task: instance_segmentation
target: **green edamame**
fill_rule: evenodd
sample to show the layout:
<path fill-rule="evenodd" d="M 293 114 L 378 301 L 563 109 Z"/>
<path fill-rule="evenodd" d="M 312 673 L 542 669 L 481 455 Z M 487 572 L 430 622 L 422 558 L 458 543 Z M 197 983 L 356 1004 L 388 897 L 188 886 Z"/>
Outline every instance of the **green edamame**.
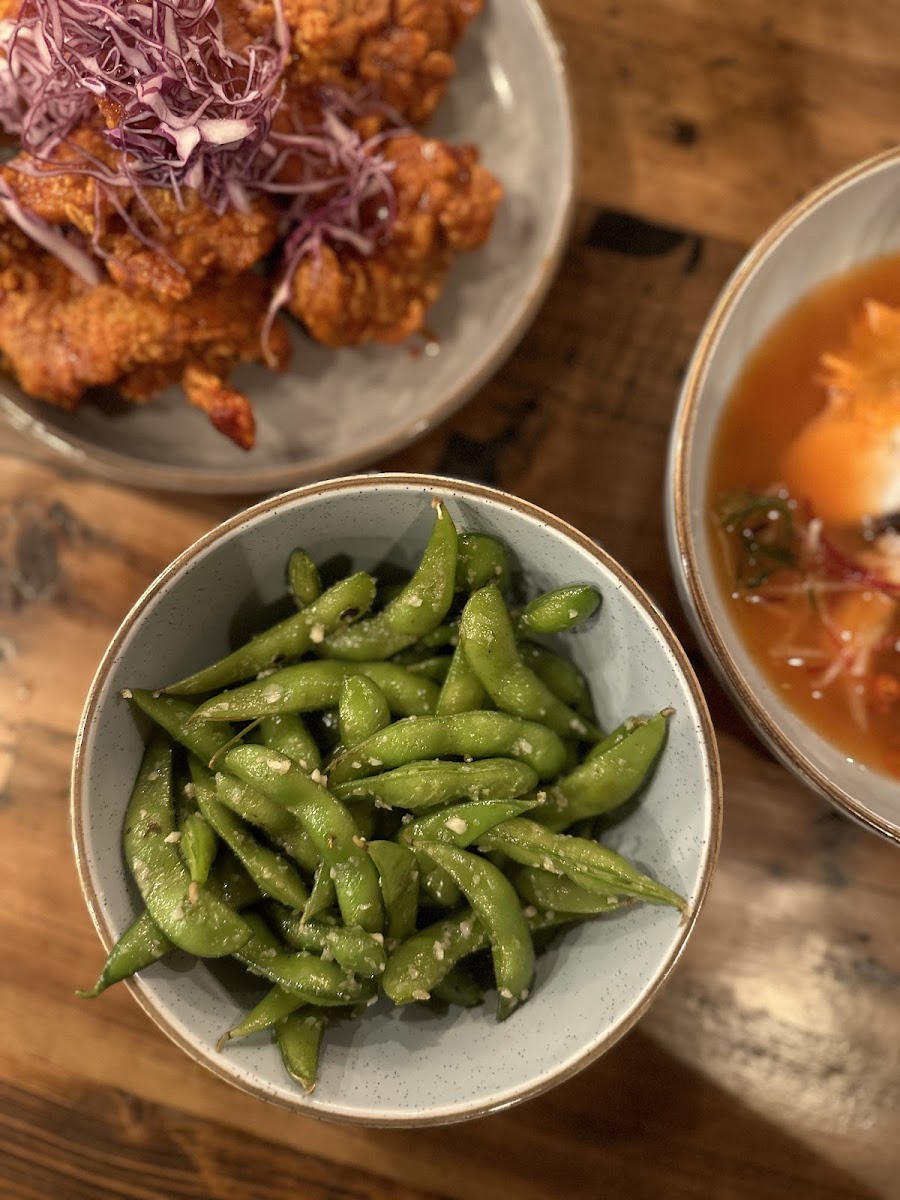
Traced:
<path fill-rule="evenodd" d="M 345 748 L 352 748 L 391 723 L 391 715 L 389 705 L 384 693 L 373 680 L 364 675 L 353 675 L 344 679 L 340 694 L 338 713 L 341 741 Z"/>
<path fill-rule="evenodd" d="M 298 950 L 309 951 L 333 958 L 338 965 L 362 978 L 374 978 L 384 972 L 386 960 L 383 935 L 319 921 L 307 921 L 284 907 L 276 905 L 266 905 L 266 915 L 288 945 Z"/>
<path fill-rule="evenodd" d="M 342 803 L 289 759 L 261 747 L 241 745 L 225 755 L 226 768 L 276 799 L 291 811 L 305 828 L 333 879 L 339 907 L 347 926 L 359 925 L 369 932 L 381 932 L 384 916 L 377 871 L 352 816 Z"/>
<path fill-rule="evenodd" d="M 491 851 L 499 851 L 523 865 L 537 867 L 565 876 L 586 889 L 604 895 L 632 895 L 653 903 L 670 905 L 684 911 L 685 901 L 674 892 L 641 873 L 622 856 L 596 842 L 554 833 L 529 818 L 515 818 L 487 832 L 481 839 L 481 848 Z"/>
<path fill-rule="evenodd" d="M 310 772 L 321 767 L 321 753 L 315 740 L 298 713 L 286 713 L 262 718 L 258 727 L 261 743 L 266 746 L 290 757 L 306 770 Z"/>
<path fill-rule="evenodd" d="M 534 950 L 529 929 L 523 916 L 515 890 L 502 872 L 487 860 L 443 842 L 419 841 L 412 848 L 424 852 L 451 876 L 466 898 L 489 937 L 498 993 L 497 1019 L 502 1022 L 527 998 L 534 974 Z"/>
<path fill-rule="evenodd" d="M 397 663 L 352 663 L 324 660 L 283 668 L 263 678 L 213 697 L 197 707 L 190 719 L 191 729 L 198 723 L 253 720 L 254 718 L 338 708 L 343 683 L 347 678 L 360 674 L 370 677 L 383 692 L 392 710 L 402 716 L 433 713 L 440 691 L 431 680 L 417 676 Z"/>
<path fill-rule="evenodd" d="M 592 725 L 561 701 L 522 660 L 519 654 L 513 627 L 503 599 L 496 587 L 491 585 L 471 594 L 460 620 L 460 642 L 467 659 L 482 685 L 499 709 L 524 719 L 542 722 L 560 736 L 596 740 L 597 732 Z"/>
<path fill-rule="evenodd" d="M 181 836 L 178 846 L 191 875 L 191 879 L 199 885 L 205 885 L 218 848 L 218 840 L 216 834 L 202 815 L 198 813 L 190 813 L 185 818 L 180 827 Z"/>
<path fill-rule="evenodd" d="M 246 919 L 252 931 L 250 939 L 233 956 L 252 973 L 267 978 L 284 990 L 298 994 L 308 1003 L 324 1006 L 339 1006 L 357 1002 L 373 992 L 371 987 L 362 983 L 333 961 L 324 961 L 314 954 L 303 952 L 284 952 L 261 918 L 251 912 Z"/>
<path fill-rule="evenodd" d="M 616 910 L 631 902 L 614 893 L 606 895 L 588 891 L 574 883 L 570 879 L 539 868 L 521 866 L 511 873 L 511 879 L 517 892 L 525 902 L 545 912 L 590 914 L 597 915 Z"/>
<path fill-rule="evenodd" d="M 228 1041 L 246 1037 L 272 1027 L 278 1022 L 306 1004 L 301 994 L 294 992 L 287 992 L 276 984 L 264 997 L 239 1023 L 224 1033 L 216 1042 L 216 1048 L 219 1052 Z"/>
<path fill-rule="evenodd" d="M 83 999 L 95 998 L 112 985 L 137 973 L 163 958 L 173 947 L 173 943 L 163 934 L 145 909 L 127 928 L 110 951 L 99 978 L 93 988 L 85 990 L 77 990 L 76 995 Z"/>
<path fill-rule="evenodd" d="M 155 693 L 145 689 L 128 689 L 124 695 L 141 711 L 174 740 L 187 749 L 203 762 L 208 763 L 233 742 L 235 735 L 234 729 L 226 725 L 191 724 L 191 720 L 197 708 L 192 701 L 173 696 Z"/>
<path fill-rule="evenodd" d="M 142 762 L 125 815 L 123 842 L 125 857 L 151 918 L 168 939 L 181 949 L 202 957 L 221 957 L 235 952 L 248 940 L 250 933 L 245 921 L 223 903 L 192 881 L 177 849 L 172 788 L 172 749 L 161 736 L 151 740 Z"/>
<path fill-rule="evenodd" d="M 553 634 L 570 630 L 590 617 L 597 611 L 601 602 L 601 595 L 594 587 L 587 585 L 569 585 L 543 594 L 533 599 L 518 616 L 519 628 L 530 633 Z"/>
<path fill-rule="evenodd" d="M 287 810 L 275 800 L 233 776 L 222 772 L 217 772 L 215 776 L 216 799 L 245 821 L 261 829 L 284 850 L 306 871 L 313 872 L 319 861 L 315 848 L 306 833 Z"/>
<path fill-rule="evenodd" d="M 572 708 L 588 721 L 595 721 L 589 686 L 581 671 L 571 662 L 543 646 L 529 641 L 520 641 L 517 647 L 523 661 L 559 699 Z"/>
<path fill-rule="evenodd" d="M 309 1094 L 313 1092 L 316 1084 L 322 1039 L 328 1018 L 326 1014 L 317 1011 L 313 1008 L 306 1008 L 290 1014 L 275 1025 L 275 1038 L 287 1073 Z"/>
<path fill-rule="evenodd" d="M 383 769 L 390 770 L 412 762 L 445 757 L 480 759 L 499 757 L 513 758 L 532 767 L 540 779 L 552 779 L 559 773 L 567 755 L 560 737 L 543 725 L 498 712 L 470 712 L 440 717 L 417 717 L 398 721 L 351 750 L 343 752 L 332 763 L 329 775 L 333 786 L 368 777 Z"/>
<path fill-rule="evenodd" d="M 618 739 L 610 737 L 604 751 L 589 755 L 580 765 L 564 776 L 548 791 L 547 802 L 535 816 L 540 823 L 557 832 L 577 821 L 601 815 L 630 799 L 646 780 L 664 745 L 667 728 L 667 716 L 659 714 L 641 723 L 636 723 Z"/>
<path fill-rule="evenodd" d="M 322 584 L 318 568 L 315 563 L 302 548 L 296 548 L 289 557 L 287 567 L 288 586 L 298 608 L 304 609 L 318 599 L 322 591 Z"/>
<path fill-rule="evenodd" d="M 320 644 L 328 633 L 368 611 L 375 598 L 375 583 L 368 574 L 360 572 L 336 584 L 302 610 L 264 631 L 227 656 L 212 665 L 168 686 L 165 690 L 170 695 L 195 695 L 219 690 L 233 683 L 250 678 L 268 669 L 280 659 L 300 658 L 313 645 Z"/>
<path fill-rule="evenodd" d="M 417 812 L 460 799 L 511 800 L 530 792 L 536 787 L 538 780 L 537 772 L 525 763 L 509 758 L 490 758 L 461 763 L 438 760 L 411 763 L 376 775 L 343 784 L 332 783 L 333 793 L 345 802 L 359 797 L 374 796 L 384 808 L 398 807 Z"/>
<path fill-rule="evenodd" d="M 435 711 L 436 715 L 443 716 L 469 712 L 486 708 L 489 702 L 487 694 L 480 681 L 467 659 L 463 647 L 457 644 L 441 689 Z"/>
<path fill-rule="evenodd" d="M 415 931 L 419 897 L 419 872 L 415 854 L 408 847 L 391 842 L 375 840 L 369 843 L 368 851 L 378 870 L 386 917 L 385 936 L 390 943 L 403 941 Z"/>
<path fill-rule="evenodd" d="M 259 842 L 232 810 L 217 800 L 215 777 L 196 760 L 192 760 L 190 766 L 197 801 L 203 816 L 215 832 L 229 847 L 263 893 L 292 907 L 303 908 L 309 897 L 309 892 L 297 871 L 286 858 Z"/>
<path fill-rule="evenodd" d="M 325 639 L 324 649 L 332 657 L 356 661 L 387 659 L 407 647 L 443 622 L 453 600 L 456 574 L 458 536 L 453 522 L 443 502 L 435 499 L 436 516 L 432 532 L 421 561 L 411 580 L 379 613 Z"/>
<path fill-rule="evenodd" d="M 510 555 L 505 545 L 492 536 L 475 532 L 467 532 L 459 536 L 458 553 L 456 569 L 456 587 L 458 591 L 473 592 L 490 583 L 496 584 L 503 592 L 508 584 L 510 573 Z"/>

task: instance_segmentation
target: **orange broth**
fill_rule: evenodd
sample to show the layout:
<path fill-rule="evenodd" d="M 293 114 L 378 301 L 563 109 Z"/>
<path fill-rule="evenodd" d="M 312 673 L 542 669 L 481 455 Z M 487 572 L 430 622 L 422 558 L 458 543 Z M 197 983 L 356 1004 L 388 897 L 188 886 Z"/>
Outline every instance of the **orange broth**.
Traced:
<path fill-rule="evenodd" d="M 735 554 L 722 530 L 719 506 L 722 495 L 737 491 L 765 493 L 777 482 L 784 450 L 806 422 L 826 404 L 823 385 L 816 382 L 821 355 L 845 346 L 848 327 L 868 298 L 900 308 L 900 254 L 867 263 L 822 283 L 776 323 L 748 360 L 727 402 L 715 439 L 708 478 L 708 516 L 719 585 L 732 602 L 731 613 L 744 642 L 760 668 L 798 714 L 847 756 L 888 774 L 900 776 L 900 701 L 867 706 L 865 729 L 853 717 L 846 681 L 834 681 L 823 687 L 816 686 L 822 672 L 801 655 L 783 656 L 786 628 L 790 628 L 789 640 L 805 647 L 823 631 L 806 594 L 780 598 L 777 605 L 759 602 L 752 589 L 736 589 Z M 889 642 L 875 656 L 874 669 L 892 690 L 894 679 L 900 688 L 900 620 L 895 616 Z M 765 597 L 768 582 L 755 590 Z"/>

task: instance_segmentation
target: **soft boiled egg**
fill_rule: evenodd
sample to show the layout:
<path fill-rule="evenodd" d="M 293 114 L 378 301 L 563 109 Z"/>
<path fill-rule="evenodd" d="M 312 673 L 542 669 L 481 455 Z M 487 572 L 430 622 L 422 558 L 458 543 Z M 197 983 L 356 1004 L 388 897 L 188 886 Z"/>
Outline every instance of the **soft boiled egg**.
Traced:
<path fill-rule="evenodd" d="M 900 310 L 868 300 L 858 321 L 851 327 L 848 345 L 840 355 L 824 355 L 821 362 L 828 397 L 826 407 L 805 425 L 786 451 L 782 466 L 782 479 L 794 496 L 808 503 L 814 515 L 831 525 L 852 526 L 900 512 Z"/>

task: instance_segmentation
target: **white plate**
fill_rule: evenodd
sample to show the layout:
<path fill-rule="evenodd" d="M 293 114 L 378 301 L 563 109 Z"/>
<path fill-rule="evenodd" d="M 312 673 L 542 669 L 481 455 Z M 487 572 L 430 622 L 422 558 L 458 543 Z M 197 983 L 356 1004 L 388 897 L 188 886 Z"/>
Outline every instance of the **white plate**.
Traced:
<path fill-rule="evenodd" d="M 256 449 L 244 453 L 214 430 L 203 413 L 189 407 L 179 389 L 171 389 L 151 405 L 110 414 L 89 406 L 73 414 L 29 398 L 9 379 L 0 380 L 0 410 L 12 424 L 88 470 L 130 485 L 199 492 L 246 493 L 276 490 L 366 464 L 411 442 L 463 404 L 505 360 L 532 321 L 555 271 L 567 234 L 573 192 L 574 158 L 572 119 L 561 53 L 535 0 L 489 0 L 485 14 L 472 25 L 457 54 L 458 74 L 429 131 L 453 141 L 479 144 L 484 162 L 504 184 L 506 196 L 487 247 L 457 260 L 442 297 L 427 319 L 440 347 L 437 355 L 413 354 L 408 346 L 331 351 L 298 333 L 291 371 L 281 378 L 256 367 L 238 369 L 233 378 L 254 400 L 258 425 Z"/>

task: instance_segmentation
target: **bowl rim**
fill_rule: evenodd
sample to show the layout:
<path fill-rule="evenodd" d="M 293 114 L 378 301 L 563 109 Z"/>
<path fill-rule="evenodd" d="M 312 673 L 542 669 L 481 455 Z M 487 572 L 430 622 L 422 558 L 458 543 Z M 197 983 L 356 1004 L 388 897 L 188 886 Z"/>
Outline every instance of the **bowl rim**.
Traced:
<path fill-rule="evenodd" d="M 708 597 L 713 584 L 707 587 L 700 571 L 688 493 L 693 445 L 699 416 L 699 396 L 707 378 L 710 360 L 725 326 L 743 294 L 761 267 L 805 218 L 847 188 L 882 169 L 900 164 L 900 147 L 878 153 L 847 168 L 804 196 L 764 232 L 737 266 L 719 294 L 699 336 L 682 385 L 669 442 L 666 495 L 669 554 L 681 597 L 715 674 L 736 700 L 755 730 L 783 765 L 846 815 L 865 827 L 900 845 L 900 825 L 880 815 L 830 778 L 786 733 L 750 687 L 729 647 L 729 643 L 714 619 Z"/>
<path fill-rule="evenodd" d="M 58 456 L 100 478 L 134 487 L 199 494 L 249 495 L 288 488 L 355 470 L 414 444 L 459 410 L 504 365 L 535 319 L 556 276 L 574 223 L 576 200 L 575 187 L 580 139 L 572 81 L 566 69 L 564 48 L 538 0 L 512 0 L 522 6 L 535 27 L 548 64 L 561 110 L 561 125 L 556 134 L 565 151 L 566 169 L 562 175 L 557 215 L 548 230 L 546 250 L 535 273 L 524 290 L 518 310 L 504 336 L 479 355 L 440 403 L 389 435 L 377 436 L 355 450 L 283 465 L 260 468 L 235 477 L 235 471 L 216 467 L 196 477 L 194 468 L 139 461 L 121 453 L 92 445 L 77 433 L 62 432 L 36 413 L 25 410 L 0 387 L 0 414 L 16 432 L 32 438 Z"/>
<path fill-rule="evenodd" d="M 715 732 L 702 690 L 688 658 L 663 614 L 641 586 L 598 544 L 564 520 L 530 502 L 495 488 L 450 477 L 416 473 L 376 472 L 317 482 L 265 499 L 218 524 L 179 554 L 152 582 L 129 610 L 105 651 L 89 689 L 77 732 L 71 776 L 70 811 L 71 833 L 80 886 L 93 923 L 107 954 L 117 939 L 104 916 L 90 866 L 85 837 L 86 735 L 94 720 L 109 675 L 123 645 L 146 608 L 168 584 L 209 547 L 239 527 L 250 524 L 263 515 L 301 500 L 387 485 L 439 492 L 449 489 L 470 499 L 495 502 L 535 519 L 571 541 L 605 567 L 660 634 L 682 676 L 698 714 L 701 749 L 708 774 L 709 836 L 702 851 L 695 903 L 681 921 L 675 943 L 650 980 L 643 995 L 599 1043 L 578 1056 L 563 1069 L 549 1071 L 514 1095 L 494 1103 L 485 1102 L 448 1114 L 387 1118 L 319 1110 L 314 1100 L 299 1094 L 290 1101 L 246 1080 L 236 1078 L 225 1063 L 211 1057 L 202 1057 L 167 1017 L 136 976 L 123 981 L 152 1021 L 196 1062 L 245 1093 L 287 1109 L 338 1124 L 380 1128 L 409 1128 L 453 1124 L 498 1112 L 535 1097 L 570 1078 L 601 1057 L 644 1015 L 682 954 L 707 895 L 720 848 L 723 816 L 722 780 Z"/>

